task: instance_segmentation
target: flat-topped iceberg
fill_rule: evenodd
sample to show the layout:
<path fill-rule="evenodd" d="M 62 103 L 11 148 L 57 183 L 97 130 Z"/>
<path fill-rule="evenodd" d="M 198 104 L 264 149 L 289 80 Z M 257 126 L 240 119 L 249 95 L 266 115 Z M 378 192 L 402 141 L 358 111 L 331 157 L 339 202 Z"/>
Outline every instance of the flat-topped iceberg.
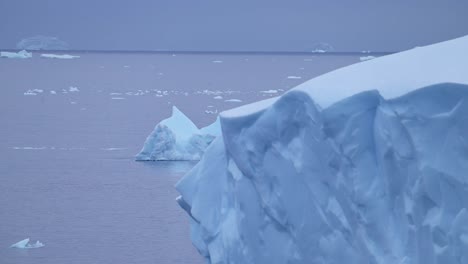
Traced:
<path fill-rule="evenodd" d="M 30 239 L 28 238 L 25 239 L 20 241 L 10 246 L 12 248 L 28 249 L 44 247 L 45 246 L 42 242 L 38 241 L 32 244 L 28 242 L 30 242 Z"/>
<path fill-rule="evenodd" d="M 219 119 L 212 124 L 199 130 L 196 125 L 176 107 L 174 105 L 172 111 L 172 116 L 164 120 L 157 124 L 152 133 L 148 136 L 140 153 L 136 155 L 136 160 L 144 161 L 155 160 L 200 160 L 205 150 L 215 137 L 221 133 Z"/>
<path fill-rule="evenodd" d="M 25 50 L 20 50 L 22 51 L 14 52 L 0 52 L 0 57 L 6 58 L 21 59 L 25 59 L 30 58 L 32 57 L 32 53 Z"/>
<path fill-rule="evenodd" d="M 463 264 L 468 262 L 468 85 L 468 36 L 454 40 L 383 57 L 353 65 L 312 79 L 280 97 L 266 100 L 221 113 L 220 118 L 222 133 L 208 148 L 203 158 L 176 186 L 181 195 L 177 200 L 190 216 L 192 242 L 208 263 L 339 263 Z"/>

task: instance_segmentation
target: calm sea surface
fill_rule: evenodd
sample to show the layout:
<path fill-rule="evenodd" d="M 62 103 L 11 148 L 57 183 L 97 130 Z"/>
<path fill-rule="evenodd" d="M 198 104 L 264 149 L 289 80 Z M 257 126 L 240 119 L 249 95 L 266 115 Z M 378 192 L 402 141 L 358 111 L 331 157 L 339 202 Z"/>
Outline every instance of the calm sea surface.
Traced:
<path fill-rule="evenodd" d="M 312 77 L 359 61 L 359 55 L 323 56 L 178 54 L 110 53 L 74 53 L 82 58 L 72 60 L 44 59 L 37 54 L 31 59 L 0 59 L 0 264 L 92 264 L 204 263 L 190 243 L 187 215 L 175 203 L 177 193 L 172 186 L 196 163 L 190 162 L 135 162 L 133 158 L 156 123 L 170 115 L 172 105 L 176 105 L 199 126 L 204 126 L 215 120 L 216 114 L 223 110 L 278 95 Z M 39 239 L 46 247 L 35 249 L 12 249 L 10 245 L 28 237 L 34 242 Z"/>

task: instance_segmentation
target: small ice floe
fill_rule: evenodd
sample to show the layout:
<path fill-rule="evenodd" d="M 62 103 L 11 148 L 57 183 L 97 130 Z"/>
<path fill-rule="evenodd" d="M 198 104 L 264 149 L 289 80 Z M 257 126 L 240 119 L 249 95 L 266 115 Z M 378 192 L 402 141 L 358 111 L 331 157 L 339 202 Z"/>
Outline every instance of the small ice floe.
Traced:
<path fill-rule="evenodd" d="M 127 98 L 121 97 L 111 97 L 112 100 L 123 100 Z"/>
<path fill-rule="evenodd" d="M 360 61 L 364 61 L 371 60 L 377 58 L 374 56 L 362 56 L 364 57 L 360 57 Z"/>
<path fill-rule="evenodd" d="M 26 50 L 22 50 L 18 52 L 0 52 L 0 57 L 8 58 L 19 59 L 25 59 L 30 58 L 32 57 L 32 53 L 26 51 Z"/>
<path fill-rule="evenodd" d="M 274 89 L 270 90 L 260 91 L 260 93 L 267 94 L 277 94 L 278 92 L 278 90 L 275 90 Z"/>
<path fill-rule="evenodd" d="M 56 95 L 56 91 L 52 90 L 51 89 L 50 94 Z"/>
<path fill-rule="evenodd" d="M 24 92 L 24 95 L 37 95 L 38 93 L 42 93 L 45 91 L 41 89 L 29 89 L 31 90 L 26 90 L 28 91 Z"/>
<path fill-rule="evenodd" d="M 224 98 L 221 96 L 216 96 L 212 98 L 218 100 L 220 100 Z"/>
<path fill-rule="evenodd" d="M 371 51 L 369 50 L 364 50 L 360 53 L 371 53 Z"/>
<path fill-rule="evenodd" d="M 70 104 L 77 104 L 77 102 L 71 101 Z"/>
<path fill-rule="evenodd" d="M 114 92 L 112 93 L 109 94 L 111 95 L 122 95 L 122 93 Z"/>
<path fill-rule="evenodd" d="M 80 90 L 79 91 L 78 87 L 70 86 L 68 91 L 71 92 L 79 92 Z"/>
<path fill-rule="evenodd" d="M 73 59 L 80 58 L 80 56 L 65 54 L 42 54 L 39 56 L 43 58 L 58 59 Z"/>
<path fill-rule="evenodd" d="M 108 148 L 101 148 L 101 150 L 110 151 L 126 150 L 128 148 L 114 147 L 110 147 Z"/>
<path fill-rule="evenodd" d="M 31 96 L 29 95 L 34 95 L 34 96 L 38 94 L 32 91 L 34 90 L 29 90 L 25 92 L 24 91 L 24 95 Z"/>
<path fill-rule="evenodd" d="M 217 114 L 218 113 L 217 109 L 211 110 L 212 109 L 208 110 L 205 110 L 205 113 L 208 114 Z"/>
<path fill-rule="evenodd" d="M 223 61 L 219 60 L 216 60 L 212 61 L 212 63 L 223 63 Z"/>
<path fill-rule="evenodd" d="M 238 99 L 227 99 L 229 100 L 225 100 L 225 102 L 232 102 L 239 103 L 243 101 L 239 99 Z"/>
<path fill-rule="evenodd" d="M 300 76 L 287 76 L 287 79 L 302 79 L 302 77 Z"/>
<path fill-rule="evenodd" d="M 10 248 L 28 249 L 44 247 L 45 246 L 42 242 L 38 241 L 35 241 L 37 242 L 31 244 L 29 238 L 27 238 L 25 239 L 20 241 L 10 246 Z"/>
<path fill-rule="evenodd" d="M 44 150 L 48 148 L 46 147 L 22 147 L 14 146 L 16 147 L 12 147 L 12 149 L 19 150 Z"/>

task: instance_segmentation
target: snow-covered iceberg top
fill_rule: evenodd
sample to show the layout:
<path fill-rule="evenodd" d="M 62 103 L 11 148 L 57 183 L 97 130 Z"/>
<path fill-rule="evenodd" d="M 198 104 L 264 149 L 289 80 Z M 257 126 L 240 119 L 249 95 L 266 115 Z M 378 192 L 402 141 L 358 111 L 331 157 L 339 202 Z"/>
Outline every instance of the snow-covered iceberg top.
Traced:
<path fill-rule="evenodd" d="M 468 83 L 468 37 L 375 59 L 344 68 L 309 81 L 278 98 L 266 100 L 222 113 L 220 118 L 222 133 L 208 148 L 203 158 L 176 186 L 181 195 L 177 202 L 190 214 L 192 242 L 209 263 L 351 263 L 456 264 L 468 263 L 468 95 L 468 86 L 444 82 Z"/>
<path fill-rule="evenodd" d="M 38 241 L 35 241 L 37 242 L 31 244 L 29 238 L 27 238 L 25 239 L 20 241 L 10 246 L 12 248 L 28 249 L 44 247 L 45 246 L 42 242 Z"/>
<path fill-rule="evenodd" d="M 41 54 L 40 56 L 43 58 L 60 59 L 74 59 L 79 58 L 81 57 L 76 55 L 62 54 Z"/>
<path fill-rule="evenodd" d="M 215 137 L 221 133 L 219 119 L 212 124 L 199 130 L 196 125 L 176 107 L 174 105 L 172 111 L 172 116 L 164 120 L 157 124 L 152 133 L 148 136 L 140 153 L 136 155 L 136 160 L 200 160 L 205 150 Z"/>
<path fill-rule="evenodd" d="M 22 50 L 18 52 L 0 52 L 0 57 L 8 58 L 21 59 L 25 59 L 30 58 L 32 57 L 32 53 L 26 51 L 26 50 Z"/>

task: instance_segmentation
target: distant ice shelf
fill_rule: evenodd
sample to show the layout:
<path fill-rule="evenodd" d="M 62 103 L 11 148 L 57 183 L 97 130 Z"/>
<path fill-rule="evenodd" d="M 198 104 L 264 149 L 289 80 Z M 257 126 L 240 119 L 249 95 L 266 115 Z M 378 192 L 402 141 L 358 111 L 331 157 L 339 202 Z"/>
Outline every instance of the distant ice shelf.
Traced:
<path fill-rule="evenodd" d="M 43 58 L 58 59 L 74 59 L 79 58 L 81 57 L 76 55 L 62 54 L 43 54 L 39 55 Z"/>
<path fill-rule="evenodd" d="M 14 52 L 6 52 L 4 51 L 0 52 L 0 57 L 6 58 L 19 59 L 25 59 L 30 58 L 32 57 L 32 53 L 25 50 L 20 50 L 22 51 Z"/>
<path fill-rule="evenodd" d="M 206 149 L 217 136 L 221 133 L 220 129 L 219 118 L 212 124 L 199 130 L 196 125 L 176 107 L 174 105 L 172 111 L 172 116 L 162 121 L 158 124 L 147 138 L 141 151 L 137 154 L 136 159 L 140 161 L 161 160 L 200 160 Z"/>

